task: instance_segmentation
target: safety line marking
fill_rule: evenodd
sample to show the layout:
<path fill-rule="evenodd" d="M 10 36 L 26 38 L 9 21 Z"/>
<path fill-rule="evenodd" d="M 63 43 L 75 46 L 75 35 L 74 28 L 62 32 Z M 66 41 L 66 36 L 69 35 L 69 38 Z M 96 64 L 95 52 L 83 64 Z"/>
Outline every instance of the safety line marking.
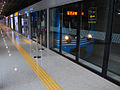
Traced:
<path fill-rule="evenodd" d="M 49 75 L 45 72 L 33 58 L 15 41 L 17 40 L 12 39 L 12 38 L 10 34 L 6 32 L 6 29 L 4 28 L 5 27 L 0 25 L 1 27 L 5 32 L 14 45 L 18 50 L 24 58 L 28 64 L 29 64 L 32 69 L 43 83 L 48 89 L 49 90 L 63 90 Z"/>
<path fill-rule="evenodd" d="M 29 44 L 31 44 L 31 41 L 30 41 L 26 39 L 24 39 L 25 42 Z"/>

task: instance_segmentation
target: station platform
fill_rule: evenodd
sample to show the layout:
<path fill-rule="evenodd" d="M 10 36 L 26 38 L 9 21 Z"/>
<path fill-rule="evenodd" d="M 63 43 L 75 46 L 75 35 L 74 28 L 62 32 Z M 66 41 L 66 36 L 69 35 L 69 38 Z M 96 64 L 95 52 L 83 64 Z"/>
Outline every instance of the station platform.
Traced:
<path fill-rule="evenodd" d="M 3 36 L 0 36 L 0 90 L 120 90 L 120 87 L 107 80 L 80 66 L 72 62 L 66 58 L 42 46 L 45 50 L 37 50 L 42 47 L 41 46 L 41 45 L 29 39 L 29 40 L 25 37 L 18 33 L 13 31 L 9 28 L 3 25 L 0 25 L 0 32 Z M 33 58 L 36 56 L 41 56 L 38 58 Z"/>

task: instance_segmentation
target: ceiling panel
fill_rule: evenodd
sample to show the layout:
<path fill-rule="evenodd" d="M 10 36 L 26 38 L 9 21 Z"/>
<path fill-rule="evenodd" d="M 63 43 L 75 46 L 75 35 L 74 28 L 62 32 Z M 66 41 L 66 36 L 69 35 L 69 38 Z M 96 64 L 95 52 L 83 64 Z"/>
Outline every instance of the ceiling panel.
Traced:
<path fill-rule="evenodd" d="M 9 16 L 9 15 L 14 13 L 26 7 L 28 7 L 29 5 L 32 5 L 32 4 L 36 3 L 42 0 L 0 0 L 0 11 L 2 9 L 2 12 L 1 15 L 4 15 L 4 16 Z M 4 1 L 7 2 L 4 4 Z M 4 7 L 3 4 L 4 4 Z M 3 8 L 3 9 L 2 9 Z"/>

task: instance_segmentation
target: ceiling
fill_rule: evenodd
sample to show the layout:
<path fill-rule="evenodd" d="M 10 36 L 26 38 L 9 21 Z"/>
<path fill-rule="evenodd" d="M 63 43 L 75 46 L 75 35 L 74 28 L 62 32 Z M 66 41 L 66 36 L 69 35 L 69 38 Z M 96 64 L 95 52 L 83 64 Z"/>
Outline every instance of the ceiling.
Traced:
<path fill-rule="evenodd" d="M 28 6 L 38 2 L 42 0 L 0 0 L 0 12 L 1 12 L 1 16 L 9 16 L 11 14 L 15 13 L 16 12 L 24 8 L 29 6 Z M 5 4 L 3 5 L 3 4 Z M 3 8 L 3 9 L 2 9 Z M 1 11 L 2 10 L 2 11 Z"/>

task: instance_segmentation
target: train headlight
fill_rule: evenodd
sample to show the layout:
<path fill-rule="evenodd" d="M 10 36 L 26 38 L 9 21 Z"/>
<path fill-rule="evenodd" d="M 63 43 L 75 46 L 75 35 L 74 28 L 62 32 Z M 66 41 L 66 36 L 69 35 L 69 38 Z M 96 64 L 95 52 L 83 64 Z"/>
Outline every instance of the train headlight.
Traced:
<path fill-rule="evenodd" d="M 65 35 L 64 38 L 69 44 L 71 41 L 72 41 L 69 35 Z"/>
<path fill-rule="evenodd" d="M 88 40 L 92 39 L 93 36 L 90 34 L 88 34 L 87 38 Z"/>
<path fill-rule="evenodd" d="M 70 39 L 71 38 L 67 35 L 64 36 L 64 37 L 66 41 Z"/>

